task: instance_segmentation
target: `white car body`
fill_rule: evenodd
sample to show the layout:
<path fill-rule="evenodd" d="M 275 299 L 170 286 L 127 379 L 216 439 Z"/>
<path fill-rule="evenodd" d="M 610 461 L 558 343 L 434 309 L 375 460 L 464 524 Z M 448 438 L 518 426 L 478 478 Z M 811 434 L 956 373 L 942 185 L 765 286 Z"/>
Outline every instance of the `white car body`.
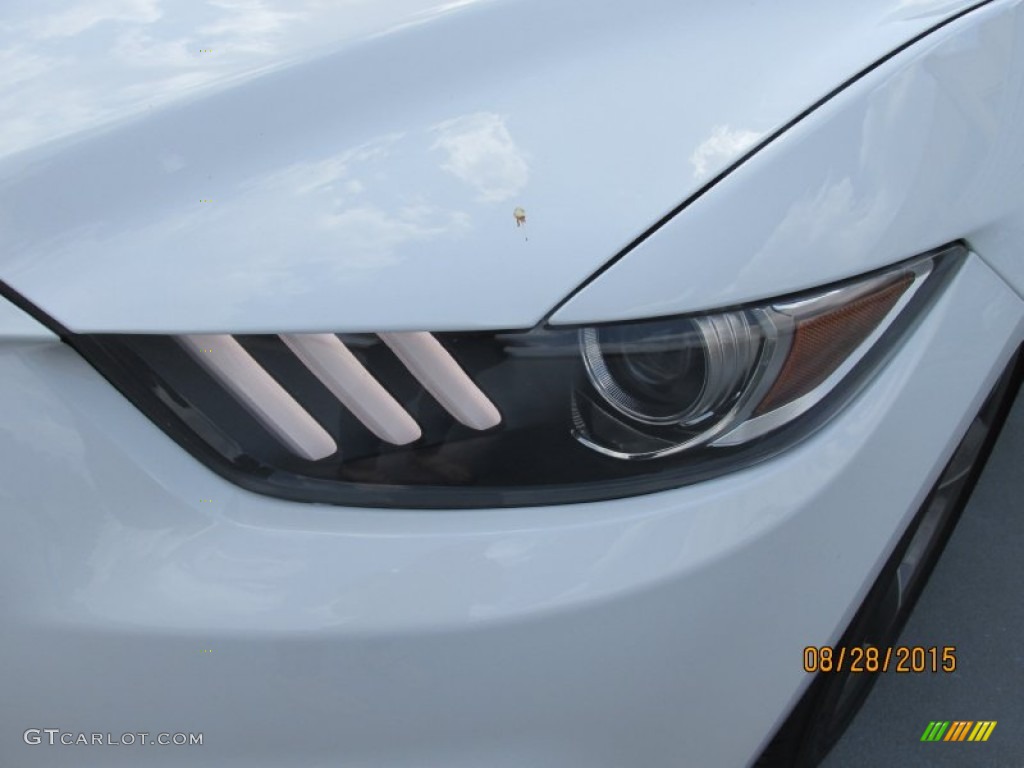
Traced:
<path fill-rule="evenodd" d="M 801 649 L 836 643 L 1024 335 L 1024 5 L 1018 0 L 872 0 L 861 2 L 584 4 L 535 0 L 162 4 L 155 0 L 98 1 L 54 7 L 24 3 L 0 10 L 0 106 L 12 119 L 0 127 L 0 282 L 55 322 L 48 328 L 0 296 L 0 723 L 0 765 L 177 765 L 588 768 L 749 765 L 757 757 L 808 685 Z M 211 472 L 141 413 L 54 332 L 200 334 L 497 330 L 627 320 L 708 310 L 790 294 L 873 271 L 959 239 L 971 248 L 962 268 L 863 391 L 814 436 L 770 460 L 701 483 L 632 498 L 542 507 L 453 510 L 365 509 L 293 502 L 252 493 Z M 32 727 L 71 733 L 203 732 L 201 747 L 31 745 L 21 734 Z"/>

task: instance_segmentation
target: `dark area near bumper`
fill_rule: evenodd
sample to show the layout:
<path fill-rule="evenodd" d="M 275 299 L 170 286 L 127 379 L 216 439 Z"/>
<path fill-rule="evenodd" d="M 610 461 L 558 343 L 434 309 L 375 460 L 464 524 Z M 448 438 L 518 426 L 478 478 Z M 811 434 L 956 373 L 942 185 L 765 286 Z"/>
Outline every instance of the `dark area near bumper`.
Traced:
<path fill-rule="evenodd" d="M 869 765 L 1021 767 L 1024 754 L 1024 610 L 1021 593 L 1024 576 L 1024 475 L 1021 471 L 1021 458 L 1024 454 L 1024 398 L 1018 396 L 1002 434 L 962 517 L 898 642 L 902 645 L 956 645 L 958 665 L 953 674 L 883 674 L 849 729 L 823 763 L 823 768 L 851 768 Z M 920 743 L 920 737 L 931 720 L 994 720 L 998 722 L 987 743 Z"/>
<path fill-rule="evenodd" d="M 914 518 L 896 546 L 836 647 L 884 649 L 900 643 L 917 644 L 914 640 L 901 636 L 933 571 L 974 492 L 1010 414 L 1024 375 L 1024 346 L 1011 359 Z M 755 764 L 760 768 L 818 766 L 839 742 L 882 674 L 853 674 L 848 670 L 837 674 L 819 673 Z M 958 715 L 926 718 L 921 731 L 933 720 L 998 720 L 993 716 Z M 956 640 L 941 640 L 929 644 L 938 647 L 959 646 Z M 1013 610 L 1010 601 L 1004 608 Z M 920 732 L 915 740 L 920 745 Z M 924 764 L 932 764 L 926 756 Z"/>

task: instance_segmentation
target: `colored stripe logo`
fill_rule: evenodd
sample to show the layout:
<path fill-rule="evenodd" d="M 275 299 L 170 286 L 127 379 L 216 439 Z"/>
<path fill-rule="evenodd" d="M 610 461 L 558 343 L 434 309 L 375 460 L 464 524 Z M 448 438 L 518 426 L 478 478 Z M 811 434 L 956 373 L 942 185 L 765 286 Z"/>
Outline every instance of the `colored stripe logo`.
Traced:
<path fill-rule="evenodd" d="M 928 741 L 932 742 L 939 741 L 988 741 L 998 721 L 931 721 L 920 738 L 922 742 Z"/>

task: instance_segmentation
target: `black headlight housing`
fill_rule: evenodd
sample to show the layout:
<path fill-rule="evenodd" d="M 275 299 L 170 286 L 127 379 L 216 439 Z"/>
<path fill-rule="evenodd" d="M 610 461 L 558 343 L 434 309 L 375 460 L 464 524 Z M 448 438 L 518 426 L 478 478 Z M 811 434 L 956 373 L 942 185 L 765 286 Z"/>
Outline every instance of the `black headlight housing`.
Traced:
<path fill-rule="evenodd" d="M 361 507 L 470 508 L 543 505 L 626 497 L 694 483 L 764 460 L 813 432 L 857 392 L 960 264 L 967 249 L 957 243 L 872 274 L 798 295 L 715 312 L 587 327 L 540 327 L 525 331 L 419 334 L 199 335 L 68 335 L 65 339 L 164 431 L 215 472 L 249 490 L 286 499 Z"/>

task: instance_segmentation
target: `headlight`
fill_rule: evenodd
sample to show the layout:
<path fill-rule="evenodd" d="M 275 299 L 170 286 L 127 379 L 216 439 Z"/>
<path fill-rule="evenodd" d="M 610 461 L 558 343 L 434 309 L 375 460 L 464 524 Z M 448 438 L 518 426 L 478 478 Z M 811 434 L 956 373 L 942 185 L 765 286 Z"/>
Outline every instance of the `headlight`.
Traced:
<path fill-rule="evenodd" d="M 659 321 L 633 325 L 587 328 L 580 331 L 582 355 L 590 381 L 606 402 L 622 414 L 641 423 L 691 425 L 707 421 L 716 413 L 729 408 L 752 375 L 765 338 L 759 316 L 755 313 L 738 312 L 727 314 Z"/>
<path fill-rule="evenodd" d="M 71 336 L 68 340 L 165 431 L 215 471 L 251 490 L 291 499 L 361 506 L 445 508 L 547 504 L 628 496 L 678 486 L 730 471 L 772 455 L 813 431 L 855 393 L 960 262 L 965 248 L 954 245 L 876 274 L 802 295 L 719 312 L 582 328 L 544 327 L 522 332 L 152 336 L 148 335 Z"/>
<path fill-rule="evenodd" d="M 598 451 L 621 458 L 650 459 L 671 455 L 709 443 L 718 446 L 742 444 L 790 422 L 824 398 L 868 351 L 913 298 L 934 268 L 934 259 L 927 259 L 800 299 L 707 315 L 580 330 L 580 342 L 592 393 L 577 393 L 575 409 L 578 439 Z"/>

